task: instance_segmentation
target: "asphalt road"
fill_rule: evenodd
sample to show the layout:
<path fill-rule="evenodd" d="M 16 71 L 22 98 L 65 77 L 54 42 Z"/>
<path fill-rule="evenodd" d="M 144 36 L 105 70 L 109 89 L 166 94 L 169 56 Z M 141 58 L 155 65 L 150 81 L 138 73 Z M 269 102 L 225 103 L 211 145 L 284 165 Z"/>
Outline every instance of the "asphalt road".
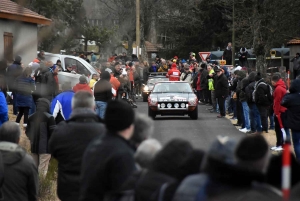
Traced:
<path fill-rule="evenodd" d="M 162 116 L 158 115 L 155 119 L 155 129 L 153 137 L 157 139 L 164 144 L 170 140 L 174 138 L 180 138 L 185 139 L 192 143 L 194 147 L 206 150 L 218 135 L 233 137 L 238 139 L 246 135 L 238 131 L 232 124 L 229 119 L 223 118 L 221 119 L 217 118 L 218 113 L 211 113 L 207 110 L 208 106 L 198 105 L 198 120 L 194 120 L 190 119 L 187 115 L 183 116 Z M 138 106 L 137 111 L 148 115 L 148 106 L 146 102 L 141 102 L 141 98 L 136 101 Z"/>

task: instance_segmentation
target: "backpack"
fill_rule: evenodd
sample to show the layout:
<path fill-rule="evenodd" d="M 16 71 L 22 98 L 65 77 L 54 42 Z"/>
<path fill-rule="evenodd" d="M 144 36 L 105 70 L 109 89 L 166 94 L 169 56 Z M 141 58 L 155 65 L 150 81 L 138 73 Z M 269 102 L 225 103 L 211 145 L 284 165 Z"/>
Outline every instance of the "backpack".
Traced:
<path fill-rule="evenodd" d="M 253 102 L 257 103 L 262 104 L 260 100 L 260 103 L 259 100 L 256 100 L 256 91 L 260 85 L 266 85 L 267 87 L 267 91 L 264 91 L 265 94 L 264 105 L 266 105 L 270 106 L 273 102 L 273 88 L 268 84 L 264 82 L 259 82 L 261 83 L 256 84 L 254 88 L 254 90 L 252 96 L 253 98 Z"/>

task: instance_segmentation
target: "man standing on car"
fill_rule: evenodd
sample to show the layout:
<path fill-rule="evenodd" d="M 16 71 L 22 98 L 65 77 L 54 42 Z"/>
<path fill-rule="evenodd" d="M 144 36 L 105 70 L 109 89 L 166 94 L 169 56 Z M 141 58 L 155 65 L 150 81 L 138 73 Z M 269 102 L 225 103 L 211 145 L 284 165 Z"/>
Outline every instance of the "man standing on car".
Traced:
<path fill-rule="evenodd" d="M 225 117 L 225 100 L 228 95 L 229 86 L 228 85 L 228 80 L 224 73 L 222 69 L 217 69 L 215 72 L 217 73 L 217 77 L 215 87 L 215 95 L 218 101 L 218 102 L 220 113 L 221 114 L 216 117 L 221 118 Z"/>

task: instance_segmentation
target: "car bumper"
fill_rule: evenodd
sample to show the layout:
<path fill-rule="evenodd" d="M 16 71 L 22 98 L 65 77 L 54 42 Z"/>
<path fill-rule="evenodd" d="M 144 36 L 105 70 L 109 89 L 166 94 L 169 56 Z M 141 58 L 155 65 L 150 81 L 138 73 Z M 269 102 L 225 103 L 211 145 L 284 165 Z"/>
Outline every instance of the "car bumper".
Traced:
<path fill-rule="evenodd" d="M 164 114 L 181 113 L 186 114 L 190 112 L 195 110 L 196 108 L 196 106 L 189 106 L 186 108 L 160 108 L 157 106 L 149 106 L 149 107 L 152 111 L 156 111 L 159 114 Z"/>

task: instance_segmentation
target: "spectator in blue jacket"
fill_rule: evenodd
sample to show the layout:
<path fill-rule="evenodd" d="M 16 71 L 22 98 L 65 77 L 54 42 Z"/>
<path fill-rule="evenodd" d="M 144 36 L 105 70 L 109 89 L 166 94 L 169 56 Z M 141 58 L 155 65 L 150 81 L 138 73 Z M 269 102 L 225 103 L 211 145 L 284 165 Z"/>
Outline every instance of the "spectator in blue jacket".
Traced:
<path fill-rule="evenodd" d="M 8 121 L 8 109 L 6 101 L 4 94 L 0 91 L 0 126 L 7 121 Z"/>
<path fill-rule="evenodd" d="M 32 106 L 33 99 L 32 94 L 32 93 L 35 89 L 35 83 L 31 76 L 32 72 L 32 68 L 30 67 L 26 67 L 23 72 L 21 76 L 16 79 L 15 88 L 15 96 L 13 97 L 16 101 L 15 104 L 19 111 L 18 115 L 15 122 L 19 124 L 22 117 L 24 115 L 23 125 L 26 129 L 27 126 L 29 111 Z"/>
<path fill-rule="evenodd" d="M 57 125 L 60 121 L 68 120 L 72 111 L 71 105 L 72 101 L 72 99 L 75 93 L 74 92 L 72 89 L 71 84 L 70 82 L 67 82 L 63 84 L 62 87 L 63 92 L 59 94 L 52 100 L 51 107 L 51 113 L 55 119 Z"/>

